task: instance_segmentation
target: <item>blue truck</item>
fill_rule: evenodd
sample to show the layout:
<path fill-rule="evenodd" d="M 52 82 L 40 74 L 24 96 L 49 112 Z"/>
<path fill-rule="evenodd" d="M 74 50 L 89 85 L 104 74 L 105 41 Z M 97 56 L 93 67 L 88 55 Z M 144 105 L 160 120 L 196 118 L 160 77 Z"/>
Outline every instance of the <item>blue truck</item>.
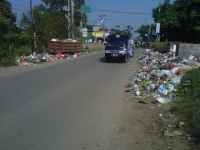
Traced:
<path fill-rule="evenodd" d="M 107 37 L 107 42 L 105 44 L 105 61 L 108 62 L 112 60 L 113 59 L 120 59 L 118 60 L 125 62 L 123 63 L 127 63 L 128 59 L 133 56 L 133 51 L 131 46 L 130 41 L 131 38 L 129 36 L 123 35 L 111 35 Z"/>

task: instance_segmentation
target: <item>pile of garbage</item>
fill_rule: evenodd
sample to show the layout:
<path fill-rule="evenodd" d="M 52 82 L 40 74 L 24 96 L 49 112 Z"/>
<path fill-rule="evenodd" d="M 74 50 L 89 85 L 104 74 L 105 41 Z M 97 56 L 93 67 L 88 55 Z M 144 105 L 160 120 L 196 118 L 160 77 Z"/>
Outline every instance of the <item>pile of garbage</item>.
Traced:
<path fill-rule="evenodd" d="M 127 88 L 126 92 L 131 92 L 133 96 L 139 99 L 139 103 L 147 104 L 150 103 L 154 104 L 159 103 L 167 103 L 174 99 L 175 97 L 176 88 L 185 72 L 191 70 L 191 69 L 200 67 L 200 58 L 195 58 L 195 57 L 191 55 L 187 58 L 181 58 L 177 56 L 175 56 L 175 52 L 171 51 L 167 53 L 161 53 L 153 51 L 149 49 L 146 49 L 141 55 L 139 59 L 139 63 L 141 64 L 142 68 L 136 71 L 135 75 L 133 76 L 129 84 L 124 85 L 125 88 Z"/>
<path fill-rule="evenodd" d="M 21 56 L 18 60 L 17 58 L 17 63 L 20 65 L 32 65 L 32 64 L 34 65 L 39 64 L 45 62 L 50 62 L 64 59 L 68 59 L 78 57 L 81 55 L 78 53 L 72 54 L 74 55 L 64 54 L 59 53 L 52 55 L 54 54 L 47 54 L 49 53 L 43 54 L 38 54 L 34 53 L 29 56 Z"/>

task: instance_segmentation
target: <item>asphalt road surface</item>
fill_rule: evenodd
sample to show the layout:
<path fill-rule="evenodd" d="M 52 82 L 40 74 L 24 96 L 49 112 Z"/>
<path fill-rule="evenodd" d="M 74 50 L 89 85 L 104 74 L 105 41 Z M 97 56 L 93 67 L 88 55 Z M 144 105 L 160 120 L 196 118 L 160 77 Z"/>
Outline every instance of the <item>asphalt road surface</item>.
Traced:
<path fill-rule="evenodd" d="M 0 149 L 3 150 L 81 150 L 85 149 L 90 150 L 108 150 L 115 149 L 111 144 L 117 135 L 117 129 L 120 111 L 123 111 L 122 107 L 124 92 L 124 84 L 128 83 L 134 68 L 138 66 L 137 61 L 140 52 L 137 50 L 134 57 L 127 63 L 123 63 L 115 61 L 110 63 L 105 63 L 103 52 L 87 54 L 78 58 L 74 58 L 51 63 L 42 67 L 39 67 L 5 75 L 0 77 L 0 114 L 1 118 L 0 129 L 1 140 Z"/>

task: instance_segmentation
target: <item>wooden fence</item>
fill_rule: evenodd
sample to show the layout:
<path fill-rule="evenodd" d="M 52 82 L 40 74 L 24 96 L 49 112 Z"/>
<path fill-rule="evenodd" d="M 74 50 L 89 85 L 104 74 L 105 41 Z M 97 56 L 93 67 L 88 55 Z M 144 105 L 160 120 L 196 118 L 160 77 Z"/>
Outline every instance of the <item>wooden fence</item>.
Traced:
<path fill-rule="evenodd" d="M 48 51 L 51 53 L 77 53 L 81 52 L 82 48 L 83 48 L 82 43 L 78 42 L 56 42 L 52 41 L 48 43 Z"/>

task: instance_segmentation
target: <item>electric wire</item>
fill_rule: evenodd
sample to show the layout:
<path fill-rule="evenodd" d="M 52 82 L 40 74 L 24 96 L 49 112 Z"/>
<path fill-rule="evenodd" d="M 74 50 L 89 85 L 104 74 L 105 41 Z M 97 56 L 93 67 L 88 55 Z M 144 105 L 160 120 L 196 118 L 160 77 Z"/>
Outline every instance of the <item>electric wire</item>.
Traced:
<path fill-rule="evenodd" d="M 31 8 L 26 6 L 25 6 L 13 3 L 10 4 L 22 7 L 29 8 Z"/>

